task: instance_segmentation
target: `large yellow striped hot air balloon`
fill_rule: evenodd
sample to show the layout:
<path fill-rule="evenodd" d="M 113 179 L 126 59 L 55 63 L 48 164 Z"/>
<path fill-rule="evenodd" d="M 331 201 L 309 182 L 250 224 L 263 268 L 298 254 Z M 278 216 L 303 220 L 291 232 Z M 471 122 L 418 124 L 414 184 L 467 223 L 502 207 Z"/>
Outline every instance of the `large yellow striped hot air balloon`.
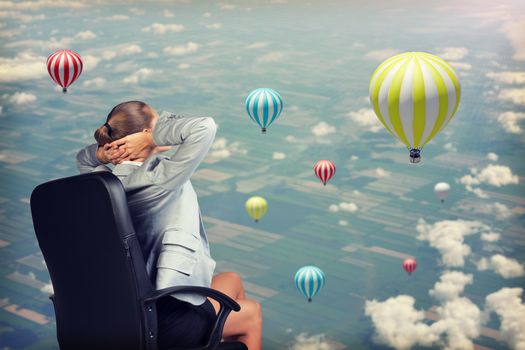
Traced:
<path fill-rule="evenodd" d="M 256 223 L 257 222 L 266 214 L 267 208 L 267 204 L 266 200 L 262 197 L 258 196 L 253 196 L 247 200 L 245 204 L 246 210 L 252 219 L 254 219 Z"/>
<path fill-rule="evenodd" d="M 460 85 L 455 71 L 447 62 L 437 56 L 422 52 L 408 52 L 391 57 L 383 62 L 372 75 L 369 87 L 369 94 L 375 113 L 386 129 L 407 146 L 410 151 L 410 161 L 415 164 L 421 160 L 420 151 L 436 134 L 445 128 L 454 115 L 458 107 L 460 99 Z"/>

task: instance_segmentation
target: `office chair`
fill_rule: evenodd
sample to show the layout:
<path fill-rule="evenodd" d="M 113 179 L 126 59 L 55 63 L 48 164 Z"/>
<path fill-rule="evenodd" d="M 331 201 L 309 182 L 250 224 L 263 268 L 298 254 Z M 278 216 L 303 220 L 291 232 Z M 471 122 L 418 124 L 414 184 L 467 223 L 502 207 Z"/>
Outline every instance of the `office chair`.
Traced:
<path fill-rule="evenodd" d="M 126 350 L 157 350 L 157 324 L 156 301 L 161 297 L 179 292 L 197 293 L 217 300 L 221 306 L 214 326 L 206 344 L 193 349 L 198 350 L 248 350 L 241 342 L 221 342 L 223 327 L 229 312 L 239 311 L 240 307 L 233 299 L 213 289 L 193 286 L 175 286 L 155 291 L 146 271 L 143 256 L 131 221 L 124 189 L 119 179 L 113 173 L 101 171 L 53 180 L 37 186 L 32 192 L 30 203 L 35 232 L 49 272 L 54 291 L 51 297 L 55 310 L 58 342 L 61 350 L 97 349 Z"/>

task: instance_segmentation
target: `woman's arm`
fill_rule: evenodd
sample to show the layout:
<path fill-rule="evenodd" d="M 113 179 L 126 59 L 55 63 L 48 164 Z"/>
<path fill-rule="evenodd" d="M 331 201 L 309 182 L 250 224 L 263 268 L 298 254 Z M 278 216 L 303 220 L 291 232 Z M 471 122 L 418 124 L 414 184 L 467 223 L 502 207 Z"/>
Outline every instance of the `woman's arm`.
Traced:
<path fill-rule="evenodd" d="M 107 155 L 104 151 L 110 148 L 109 146 L 99 147 L 97 143 L 86 146 L 77 153 L 76 158 L 77 168 L 81 174 L 91 172 L 97 170 L 111 170 L 103 165 L 110 162 Z"/>
<path fill-rule="evenodd" d="M 180 187 L 190 178 L 209 150 L 214 140 L 217 127 L 212 117 L 188 118 L 184 118 L 173 115 L 157 122 L 152 134 L 152 138 L 154 143 L 159 146 L 176 145 L 180 145 L 177 150 L 170 159 L 164 159 L 154 168 L 151 174 L 155 184 L 159 185 L 167 189 L 174 189 Z"/>
<path fill-rule="evenodd" d="M 138 169 L 128 176 L 129 185 L 149 182 L 169 190 L 175 189 L 181 186 L 189 179 L 205 156 L 212 145 L 216 132 L 216 125 L 212 117 L 185 117 L 172 115 L 159 119 L 154 128 L 152 133 L 143 132 L 127 136 L 110 144 L 112 146 L 117 146 L 125 150 L 125 154 L 133 154 L 135 145 L 141 145 L 136 147 L 143 147 L 144 142 L 149 142 L 151 147 L 180 145 L 171 158 L 161 159 L 155 163 L 151 163 Z"/>

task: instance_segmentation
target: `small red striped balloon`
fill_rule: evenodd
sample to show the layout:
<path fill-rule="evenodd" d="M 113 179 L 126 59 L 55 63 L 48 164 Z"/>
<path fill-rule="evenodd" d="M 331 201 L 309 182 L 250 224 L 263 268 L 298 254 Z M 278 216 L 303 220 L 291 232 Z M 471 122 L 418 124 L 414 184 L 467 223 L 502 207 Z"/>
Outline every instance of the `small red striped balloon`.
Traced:
<path fill-rule="evenodd" d="M 333 176 L 335 174 L 336 168 L 333 162 L 329 160 L 319 160 L 313 168 L 316 175 L 323 183 L 325 185 Z"/>
<path fill-rule="evenodd" d="M 81 74 L 83 67 L 83 63 L 79 54 L 70 50 L 58 50 L 51 54 L 47 59 L 47 65 L 48 73 L 55 82 L 63 88 L 63 93 L 67 93 L 67 87 L 71 85 Z"/>
<path fill-rule="evenodd" d="M 410 275 L 413 271 L 414 272 L 417 266 L 417 263 L 415 259 L 411 258 L 408 258 L 404 260 L 403 265 L 404 270 Z"/>

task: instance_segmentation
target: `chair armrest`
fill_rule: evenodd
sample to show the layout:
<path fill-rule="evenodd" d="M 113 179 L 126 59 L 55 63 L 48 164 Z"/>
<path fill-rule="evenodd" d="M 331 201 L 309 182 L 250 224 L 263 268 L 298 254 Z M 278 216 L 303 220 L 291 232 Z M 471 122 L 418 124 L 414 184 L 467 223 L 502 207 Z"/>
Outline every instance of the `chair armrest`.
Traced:
<path fill-rule="evenodd" d="M 221 305 L 226 307 L 236 312 L 240 310 L 240 305 L 228 296 L 216 290 L 210 288 L 195 286 L 175 286 L 153 291 L 149 296 L 144 299 L 144 302 L 147 303 L 153 302 L 162 297 L 167 295 L 179 293 L 194 293 L 209 297 L 213 299 L 218 301 Z"/>
<path fill-rule="evenodd" d="M 221 341 L 224 325 L 229 314 L 232 310 L 237 312 L 241 309 L 240 305 L 228 296 L 216 290 L 210 288 L 195 286 L 175 286 L 153 291 L 147 298 L 144 298 L 144 303 L 147 304 L 154 302 L 164 296 L 179 293 L 194 293 L 209 297 L 219 302 L 220 304 L 220 309 L 205 347 L 192 349 L 194 350 L 209 349 L 216 349 Z"/>

